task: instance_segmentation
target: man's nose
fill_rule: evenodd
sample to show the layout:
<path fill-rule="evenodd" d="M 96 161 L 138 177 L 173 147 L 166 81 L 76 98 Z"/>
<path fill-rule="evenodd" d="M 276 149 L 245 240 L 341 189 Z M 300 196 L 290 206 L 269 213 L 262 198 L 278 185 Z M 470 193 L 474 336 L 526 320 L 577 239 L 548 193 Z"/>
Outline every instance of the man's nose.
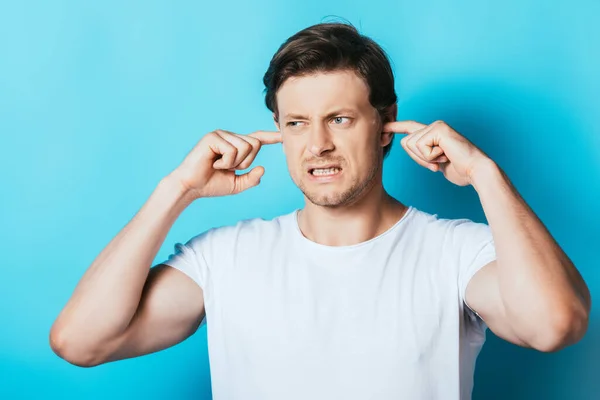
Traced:
<path fill-rule="evenodd" d="M 321 156 L 325 153 L 331 151 L 335 148 L 329 131 L 326 127 L 321 124 L 313 124 L 310 129 L 308 137 L 307 146 L 307 151 L 311 153 L 316 156 Z"/>

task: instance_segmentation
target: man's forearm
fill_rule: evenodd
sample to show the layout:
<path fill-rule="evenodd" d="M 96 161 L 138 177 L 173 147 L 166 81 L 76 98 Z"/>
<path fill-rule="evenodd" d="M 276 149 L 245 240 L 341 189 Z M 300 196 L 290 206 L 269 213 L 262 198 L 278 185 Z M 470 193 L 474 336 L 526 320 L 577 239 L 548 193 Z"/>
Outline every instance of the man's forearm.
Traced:
<path fill-rule="evenodd" d="M 91 355 L 96 349 L 125 331 L 137 309 L 151 265 L 167 234 L 178 217 L 191 201 L 177 181 L 170 175 L 161 181 L 148 200 L 134 217 L 102 251 L 84 274 L 67 304 L 53 325 L 51 335 L 52 347 L 57 351 Z"/>
<path fill-rule="evenodd" d="M 472 174 L 472 183 L 478 194 L 493 235 L 497 254 L 498 281 L 503 304 L 514 330 L 530 337 L 531 333 L 549 326 L 558 335 L 566 335 L 563 341 L 570 342 L 578 340 L 585 330 L 590 304 L 589 292 L 580 274 L 543 224 L 518 193 L 502 170 L 489 159 L 478 165 Z"/>

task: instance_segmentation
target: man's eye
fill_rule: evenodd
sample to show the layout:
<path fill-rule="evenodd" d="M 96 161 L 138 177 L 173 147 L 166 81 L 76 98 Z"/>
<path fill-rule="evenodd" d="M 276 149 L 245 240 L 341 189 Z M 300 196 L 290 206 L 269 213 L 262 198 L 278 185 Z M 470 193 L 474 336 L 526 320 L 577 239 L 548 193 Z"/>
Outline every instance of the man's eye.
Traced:
<path fill-rule="evenodd" d="M 339 125 L 340 124 L 346 123 L 349 122 L 349 118 L 347 117 L 335 117 L 333 120 L 334 123 Z"/>
<path fill-rule="evenodd" d="M 294 127 L 300 126 L 298 125 L 302 123 L 302 121 L 291 121 L 287 123 L 287 126 Z"/>

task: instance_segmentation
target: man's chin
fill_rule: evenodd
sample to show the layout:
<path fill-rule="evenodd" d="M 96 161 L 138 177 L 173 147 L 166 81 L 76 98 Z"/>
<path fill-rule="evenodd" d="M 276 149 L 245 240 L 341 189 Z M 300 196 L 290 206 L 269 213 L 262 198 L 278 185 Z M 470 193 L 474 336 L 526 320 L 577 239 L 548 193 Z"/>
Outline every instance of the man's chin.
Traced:
<path fill-rule="evenodd" d="M 312 191 L 304 191 L 304 194 L 308 201 L 315 205 L 325 207 L 337 207 L 342 206 L 347 204 L 352 196 L 348 191 L 338 191 L 331 190 L 325 191 L 320 192 Z"/>
<path fill-rule="evenodd" d="M 307 201 L 315 205 L 325 207 L 337 207 L 349 205 L 354 202 L 363 190 L 367 183 L 366 181 L 363 185 L 352 184 L 354 185 L 349 185 L 340 180 L 341 181 L 316 184 L 310 181 L 300 181 L 298 187 L 303 193 Z"/>
<path fill-rule="evenodd" d="M 317 206 L 330 208 L 334 208 L 339 207 L 344 205 L 344 202 L 337 199 L 325 198 L 312 198 L 308 196 L 306 196 L 309 201 L 313 204 Z"/>

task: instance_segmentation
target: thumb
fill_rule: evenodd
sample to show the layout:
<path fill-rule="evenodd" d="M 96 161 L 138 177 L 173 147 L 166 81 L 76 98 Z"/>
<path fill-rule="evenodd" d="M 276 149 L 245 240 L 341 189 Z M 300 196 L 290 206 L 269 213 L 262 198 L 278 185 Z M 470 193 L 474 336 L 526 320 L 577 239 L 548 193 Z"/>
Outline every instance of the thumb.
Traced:
<path fill-rule="evenodd" d="M 264 175 L 264 167 L 258 166 L 248 172 L 244 174 L 235 176 L 234 187 L 234 194 L 236 194 L 253 187 L 258 185 L 262 176 Z"/>

